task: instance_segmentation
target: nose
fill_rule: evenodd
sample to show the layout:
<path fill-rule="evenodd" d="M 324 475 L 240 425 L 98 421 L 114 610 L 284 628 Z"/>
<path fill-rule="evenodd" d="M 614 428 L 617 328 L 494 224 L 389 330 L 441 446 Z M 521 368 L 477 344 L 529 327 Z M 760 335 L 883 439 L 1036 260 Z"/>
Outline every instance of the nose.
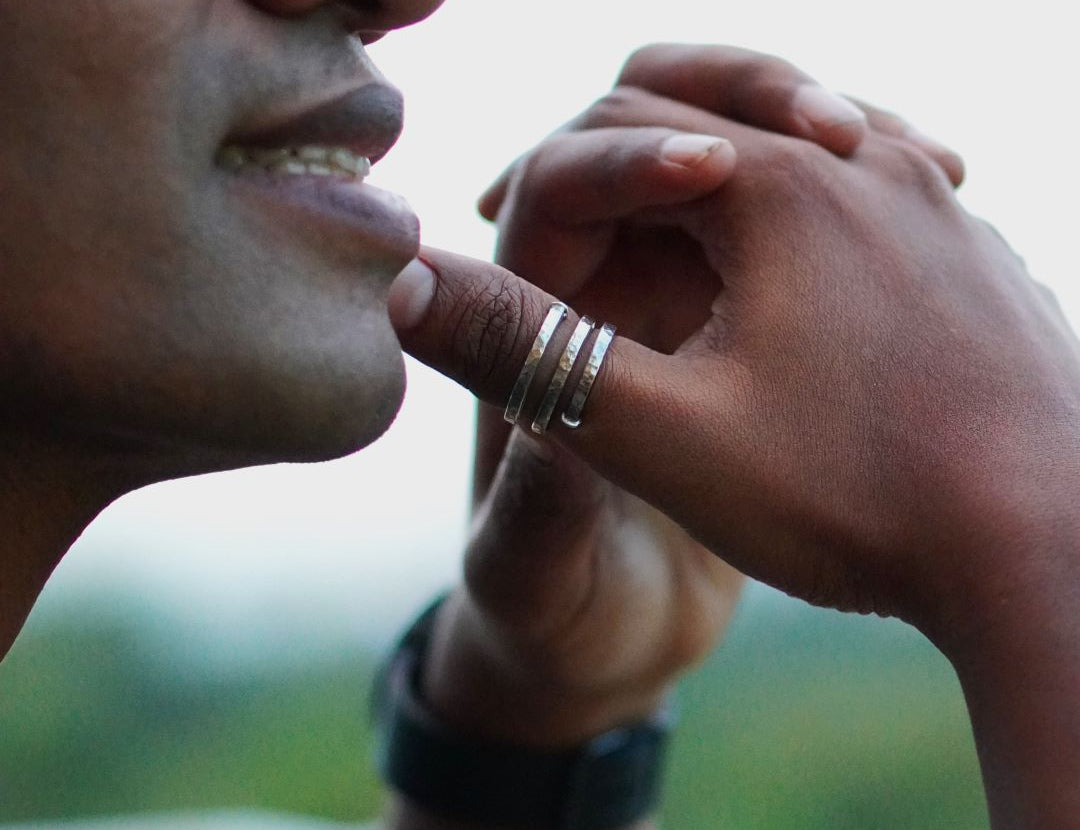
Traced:
<path fill-rule="evenodd" d="M 344 18 L 351 30 L 364 34 L 366 39 L 374 39 L 389 31 L 410 25 L 426 18 L 442 4 L 445 0 L 247 0 L 252 4 L 268 12 L 284 16 L 300 16 L 326 6 L 344 12 Z"/>

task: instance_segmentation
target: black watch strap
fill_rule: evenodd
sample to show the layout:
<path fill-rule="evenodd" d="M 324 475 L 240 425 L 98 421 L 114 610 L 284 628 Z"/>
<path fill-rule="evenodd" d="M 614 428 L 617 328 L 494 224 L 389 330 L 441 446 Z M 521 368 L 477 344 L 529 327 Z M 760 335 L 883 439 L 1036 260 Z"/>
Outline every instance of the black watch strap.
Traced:
<path fill-rule="evenodd" d="M 381 678 L 376 703 L 381 730 L 378 762 L 387 783 L 422 809 L 453 820 L 495 827 L 530 828 L 537 830 L 611 830 L 633 824 L 651 814 L 658 805 L 666 739 L 670 729 L 670 717 L 664 712 L 645 722 L 611 730 L 579 746 L 563 750 L 545 750 L 481 741 L 456 733 L 437 720 L 421 703 L 419 695 L 420 670 L 441 599 L 422 615 L 403 638 Z"/>

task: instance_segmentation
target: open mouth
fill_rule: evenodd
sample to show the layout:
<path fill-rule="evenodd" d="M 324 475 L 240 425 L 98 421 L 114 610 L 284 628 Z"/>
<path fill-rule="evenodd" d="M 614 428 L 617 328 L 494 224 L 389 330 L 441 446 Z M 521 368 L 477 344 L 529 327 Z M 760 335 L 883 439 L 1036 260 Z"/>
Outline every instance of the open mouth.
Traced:
<path fill-rule="evenodd" d="M 417 252 L 419 231 L 417 218 L 402 197 L 368 184 L 372 166 L 388 152 L 403 129 L 401 92 L 378 80 L 371 80 L 332 100 L 285 115 L 264 116 L 261 123 L 237 127 L 225 137 L 214 156 L 214 168 L 226 174 L 229 192 L 273 219 L 277 226 L 301 237 L 299 245 L 317 244 L 323 253 L 332 250 L 348 251 L 352 260 L 382 257 L 402 268 Z"/>
<path fill-rule="evenodd" d="M 371 159 L 339 146 L 307 145 L 298 147 L 254 148 L 231 144 L 222 148 L 216 159 L 218 166 L 227 171 L 237 173 L 247 170 L 258 171 L 287 176 L 311 176 L 330 177 L 361 184 L 371 173 Z"/>

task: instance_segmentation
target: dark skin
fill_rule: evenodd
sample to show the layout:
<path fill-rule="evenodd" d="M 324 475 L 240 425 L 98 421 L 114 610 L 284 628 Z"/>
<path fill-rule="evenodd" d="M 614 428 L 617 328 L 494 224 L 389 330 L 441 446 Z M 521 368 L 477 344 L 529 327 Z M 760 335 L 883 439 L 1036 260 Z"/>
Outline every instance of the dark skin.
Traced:
<path fill-rule="evenodd" d="M 821 205 L 852 205 L 896 186 L 898 170 L 927 185 L 932 158 L 955 181 L 955 159 L 902 128 L 882 137 L 887 115 L 856 116 L 800 76 L 759 57 L 724 63 L 735 75 L 716 74 L 719 99 L 694 100 L 683 76 L 688 56 L 646 52 L 632 60 L 623 81 L 656 93 L 647 105 L 614 96 L 576 127 L 589 128 L 508 180 L 506 216 L 542 229 L 528 213 L 554 197 L 558 213 L 591 204 L 580 184 L 614 186 L 627 178 L 589 179 L 645 157 L 677 132 L 719 133 L 735 139 L 750 166 L 730 181 L 733 156 L 716 149 L 711 181 L 662 164 L 635 167 L 618 216 L 583 215 L 554 260 L 530 259 L 508 217 L 502 259 L 606 318 L 654 350 L 619 341 L 580 435 L 563 437 L 584 460 L 511 442 L 505 474 L 486 486 L 502 438 L 485 426 L 478 490 L 482 503 L 467 585 L 442 625 L 442 659 L 427 692 L 441 715 L 466 727 L 484 687 L 536 692 L 528 705 L 562 741 L 575 740 L 651 709 L 675 676 L 708 650 L 726 623 L 739 577 L 703 552 L 716 549 L 749 572 L 819 601 L 899 612 L 946 641 L 970 693 L 996 816 L 1052 816 L 1035 790 L 1055 784 L 1038 759 L 1062 756 L 1067 724 L 1037 732 L 1046 742 L 1015 751 L 1025 731 L 1003 716 L 1023 709 L 1052 717 L 1074 678 L 1060 659 L 1035 700 L 1026 686 L 989 682 L 1022 656 L 1038 678 L 1069 633 L 1060 598 L 1068 536 L 1058 510 L 990 510 L 984 545 L 1024 539 L 1014 579 L 989 559 L 963 562 L 993 576 L 949 617 L 948 592 L 973 587 L 954 566 L 928 577 L 918 560 L 883 551 L 837 518 L 837 503 L 863 495 L 869 472 L 903 472 L 913 455 L 892 433 L 863 436 L 848 423 L 869 397 L 854 395 L 836 412 L 816 395 L 831 378 L 801 378 L 751 335 L 784 330 L 815 371 L 830 364 L 828 346 L 814 339 L 833 321 L 835 339 L 881 322 L 861 316 L 877 303 L 839 303 L 835 291 L 809 292 L 816 302 L 792 309 L 800 284 L 779 286 L 804 221 L 823 239 L 846 217 Z M 0 305 L 0 370 L 7 404 L 0 432 L 0 516 L 8 542 L 0 575 L 0 647 L 6 650 L 56 562 L 92 517 L 117 496 L 153 481 L 252 464 L 337 457 L 372 442 L 391 421 L 402 392 L 400 352 L 384 312 L 389 281 L 416 254 L 416 229 L 390 197 L 381 200 L 394 220 L 369 226 L 272 222 L 214 161 L 222 145 L 361 82 L 380 87 L 371 123 L 394 124 L 401 102 L 373 72 L 359 45 L 434 12 L 438 0 L 157 2 L 138 0 L 31 4 L 0 0 L 0 75 L 23 79 L 0 92 L 0 192 L 16 209 L 0 219 L 3 301 Z M 516 552 L 559 550 L 567 555 L 522 609 L 551 609 L 589 562 L 624 563 L 631 578 L 649 564 L 668 580 L 602 580 L 612 589 L 592 611 L 656 609 L 647 643 L 635 643 L 624 625 L 610 664 L 595 673 L 596 636 L 611 637 L 611 613 L 584 613 L 570 638 L 497 607 L 513 557 Z M 418 352 L 446 360 L 497 404 L 520 362 L 520 343 L 481 342 L 460 361 L 445 351 L 468 342 L 406 332 Z M 684 306 L 642 318 L 596 271 L 626 271 L 632 259 L 695 275 Z M 437 307 L 464 310 L 480 325 L 485 311 L 462 303 L 482 285 L 507 286 L 532 303 L 510 307 L 529 338 L 544 298 L 501 273 L 432 253 L 442 277 Z M 933 204 L 898 202 L 912 221 L 892 230 L 979 251 L 996 264 L 1002 252 L 959 221 L 920 226 L 917 218 L 947 205 L 945 174 L 936 171 L 938 190 L 913 187 Z M 596 510 L 574 515 L 553 503 L 525 539 L 509 506 L 523 492 L 536 497 L 553 478 Z M 784 407 L 794 389 L 825 410 L 817 421 L 850 427 L 809 455 Z M 1065 333 L 1042 350 L 1011 349 L 1054 422 L 1050 359 L 1068 339 Z M 807 475 L 764 481 L 760 422 L 775 430 L 767 444 Z M 1004 597 L 1023 609 L 1039 637 L 1014 624 L 990 625 L 985 609 Z M 627 247 L 623 221 L 664 225 L 650 237 L 667 258 Z M 981 482 L 1010 481 L 1012 497 L 1025 495 L 1023 473 L 990 454 Z M 1068 426 L 1033 447 L 1006 430 L 1000 444 L 1036 454 L 1045 445 L 1069 459 Z M 932 504 L 903 519 L 944 548 Z M 856 246 L 831 252 L 830 274 L 871 264 Z M 812 185 L 793 199 L 774 173 L 782 163 Z M 927 424 L 928 441 L 957 437 L 946 430 L 980 408 Z M 800 139 L 796 146 L 713 117 L 715 113 Z M 708 314 L 700 302 L 716 292 L 718 270 L 731 303 Z M 772 204 L 768 245 L 747 216 Z M 1008 308 L 1038 310 L 1011 294 L 995 331 L 1010 331 Z M 475 725 L 524 739 L 512 718 Z M 715 320 L 740 320 L 739 339 L 718 338 Z M 693 533 L 697 542 L 629 493 L 643 495 Z M 1038 470 L 1057 490 L 1071 479 L 1051 463 Z M 679 430 L 704 404 L 710 429 Z M 961 503 L 982 519 L 993 492 Z M 595 127 L 663 130 L 598 137 Z M 897 411 L 896 402 L 869 399 L 875 415 Z M 736 246 L 716 246 L 719 216 Z M 987 270 L 965 266 L 957 291 Z M 1058 521 L 1012 526 L 1018 513 Z M 710 369 L 730 382 L 711 398 Z M 896 531 L 894 516 L 859 511 Z M 1030 771 L 1010 768 L 1012 756 L 1030 760 Z M 906 291 L 918 274 L 892 274 Z M 1057 369 L 1072 384 L 1071 364 L 1063 357 Z M 914 335 L 933 326 L 913 314 Z M 578 707 L 551 707 L 568 692 Z M 738 280 L 740 266 L 766 279 Z M 896 483 L 906 495 L 922 481 Z M 825 455 L 838 469 L 821 476 Z M 734 367 L 753 366 L 750 383 Z"/>
<path fill-rule="evenodd" d="M 606 480 L 565 450 L 532 440 L 525 431 L 510 432 L 498 407 L 481 406 L 477 442 L 474 533 L 466 558 L 467 589 L 444 611 L 428 675 L 428 698 L 461 728 L 518 742 L 570 743 L 655 710 L 674 678 L 708 654 L 729 619 L 742 579 L 662 514 Z M 664 128 L 582 128 L 634 93 L 622 81 L 615 92 L 511 169 L 481 200 L 481 210 L 501 226 L 498 261 L 529 277 L 596 318 L 617 323 L 623 333 L 671 352 L 699 326 L 716 290 L 715 276 L 693 259 L 695 253 L 669 226 L 687 206 L 720 193 L 734 170 L 730 145 L 721 141 L 687 167 L 663 158 L 664 142 L 674 134 Z M 728 95 L 727 105 L 773 129 L 798 130 L 794 102 L 812 81 L 792 66 L 759 54 L 723 47 L 710 47 L 711 87 Z M 853 152 L 866 135 L 865 106 L 855 120 L 814 134 L 824 148 L 842 157 Z M 963 169 L 955 155 L 937 147 L 935 159 L 958 180 Z M 672 269 L 680 269 L 679 302 L 671 302 L 663 282 Z M 622 79 L 637 70 L 645 52 L 628 62 Z M 538 701 L 527 717 L 522 715 L 521 700 Z M 485 699 L 483 711 L 465 705 L 469 699 Z"/>
<path fill-rule="evenodd" d="M 480 406 L 474 494 L 474 529 L 465 560 L 466 581 L 442 611 L 424 678 L 425 700 L 444 721 L 469 734 L 522 745 L 568 746 L 654 712 L 677 679 L 710 652 L 729 622 L 743 579 L 660 512 L 601 477 L 567 451 L 509 430 L 499 408 Z M 561 153 L 575 158 L 583 148 L 614 163 L 589 166 L 610 175 L 594 182 L 594 199 L 574 201 L 575 225 L 550 226 L 547 210 L 519 210 L 516 221 L 539 246 L 554 244 L 561 253 L 559 278 L 579 278 L 590 295 L 588 310 L 643 336 L 666 330 L 669 341 L 700 316 L 700 309 L 687 305 L 688 319 L 667 305 L 640 314 L 641 305 L 625 302 L 625 290 L 596 278 L 596 261 L 608 260 L 609 275 L 644 250 L 626 243 L 641 211 L 666 211 L 715 193 L 732 175 L 731 146 L 711 138 L 689 165 L 664 158 L 665 141 L 681 134 L 666 129 L 597 131 L 586 135 L 569 127 L 549 144 L 557 146 L 554 163 L 535 170 L 527 163 L 518 166 L 482 200 L 482 211 L 505 197 L 511 179 L 557 194 Z M 757 94 L 765 82 L 775 91 L 772 107 L 744 110 L 744 116 L 774 129 L 787 129 L 838 154 L 849 154 L 866 135 L 865 113 L 846 102 L 838 102 L 841 122 L 810 130 L 797 113 L 800 90 L 819 87 L 795 68 L 759 54 L 727 49 L 732 61 L 715 74 L 713 86 L 731 91 L 745 83 L 747 99 L 768 100 Z M 399 800 L 390 819 L 395 826 L 440 828 L 457 826 Z M 652 259 L 671 267 L 678 253 L 663 234 L 644 245 Z M 499 261 L 512 262 L 512 253 L 503 246 Z M 647 294 L 651 287 L 643 281 L 637 288 Z M 585 300 L 566 289 L 576 304 Z"/>
<path fill-rule="evenodd" d="M 149 0 L 30 5 L 0 1 L 0 69 L 27 82 L 4 89 L 0 104 L 16 117 L 1 119 L 0 180 L 5 198 L 21 206 L 0 218 L 5 303 L 0 306 L 0 364 L 7 406 L 0 430 L 0 518 L 8 541 L 0 567 L 0 650 L 7 650 L 51 572 L 71 543 L 102 508 L 124 493 L 161 479 L 258 463 L 333 457 L 371 441 L 388 424 L 401 393 L 400 354 L 382 307 L 388 282 L 415 252 L 416 239 L 396 229 L 270 222 L 235 190 L 235 179 L 214 162 L 222 143 L 361 84 L 384 90 L 371 117 L 391 124 L 401 104 L 369 66 L 360 44 L 434 12 L 436 0 L 340 3 L 291 0 L 156 3 Z M 526 723 L 549 740 L 574 741 L 653 710 L 675 676 L 707 653 L 727 623 L 741 579 L 665 518 L 564 454 L 538 475 L 529 446 L 509 447 L 507 473 L 491 482 L 507 434 L 494 429 L 482 442 L 477 489 L 481 518 L 469 555 L 471 579 L 453 607 L 464 612 L 443 640 L 461 658 L 479 643 L 503 642 L 500 665 L 471 662 L 475 677 L 444 660 L 459 703 L 431 694 L 450 720 L 468 719 L 482 684 L 505 681 L 508 666 L 530 677 L 531 720 L 509 711 L 482 724 L 510 735 Z M 789 67 L 770 78 L 774 94 L 763 97 L 752 68 L 776 63 L 749 53 L 715 82 L 769 106 L 742 107 L 739 117 L 850 153 L 866 130 L 864 114 Z M 718 151 L 694 166 L 655 164 L 652 194 L 638 205 L 688 202 L 715 191 L 732 174 L 732 154 Z M 563 554 L 546 583 L 524 576 L 520 565 L 556 549 Z M 530 611 L 528 626 L 494 602 L 508 590 Z M 511 509 L 524 497 L 541 508 L 528 526 Z M 567 631 L 566 598 L 575 592 L 584 611 Z M 608 564 L 601 593 L 587 577 L 597 559 Z M 551 475 L 570 483 L 553 502 L 548 496 Z"/>
<path fill-rule="evenodd" d="M 230 0 L 226 2 L 130 0 L 42 5 L 0 0 L 0 75 L 25 79 L 0 93 L 0 152 L 0 194 L 18 208 L 0 216 L 0 259 L 4 274 L 0 322 L 0 378 L 4 379 L 5 410 L 0 429 L 0 512 L 8 543 L 0 567 L 0 653 L 6 652 L 50 574 L 78 533 L 112 500 L 143 485 L 173 477 L 263 463 L 331 458 L 368 444 L 388 425 L 402 393 L 401 357 L 384 309 L 387 285 L 416 251 L 415 226 L 358 228 L 270 220 L 235 191 L 235 179 L 214 162 L 222 142 L 362 84 L 387 91 L 369 117 L 390 123 L 400 116 L 400 101 L 370 67 L 361 45 L 434 12 L 437 0 L 349 3 L 303 0 Z M 779 80 L 791 100 L 790 115 L 775 127 L 850 149 L 862 133 L 862 114 L 835 98 L 847 126 L 838 126 L 818 99 L 811 119 L 798 106 L 796 91 L 817 86 L 795 71 Z M 686 200 L 715 189 L 732 169 L 721 159 L 707 178 L 666 191 L 665 199 Z M 777 115 L 772 109 L 743 114 L 765 126 Z"/>
<path fill-rule="evenodd" d="M 222 145 L 361 85 L 382 90 L 364 116 L 391 125 L 400 117 L 400 100 L 372 69 L 360 45 L 434 12 L 437 0 L 338 3 L 324 0 L 230 0 L 226 2 L 126 0 L 36 5 L 0 0 L 0 75 L 24 79 L 0 93 L 0 193 L 19 208 L 0 217 L 4 301 L 0 306 L 0 367 L 6 407 L 0 430 L 0 519 L 7 543 L 0 565 L 0 651 L 6 651 L 57 562 L 102 507 L 126 492 L 166 478 L 261 463 L 331 458 L 371 442 L 389 423 L 401 394 L 400 353 L 384 311 L 386 286 L 416 251 L 415 225 L 284 222 L 249 201 L 215 160 Z M 470 575 L 443 627 L 445 683 L 432 685 L 432 702 L 448 720 L 465 726 L 490 688 L 511 689 L 530 716 L 504 710 L 478 725 L 512 739 L 574 741 L 650 712 L 676 677 L 710 650 L 730 617 L 741 578 L 661 515 L 564 454 L 538 475 L 529 446 L 508 447 L 506 473 L 491 482 L 506 434 L 490 431 L 479 458 L 480 521 L 469 555 Z M 732 106 L 735 116 L 849 153 L 865 133 L 864 115 L 791 69 L 773 79 L 773 95 L 761 95 L 753 72 L 727 73 L 715 82 L 767 107 Z M 732 173 L 732 156 L 721 152 L 693 168 L 666 167 L 653 184 L 656 205 L 686 202 L 715 191 Z M 519 567 L 554 550 L 563 552 L 545 584 Z M 528 626 L 495 601 L 509 588 L 531 612 Z M 523 524 L 511 508 L 523 496 L 542 507 L 532 525 Z M 570 591 L 583 598 L 572 628 L 557 618 Z M 607 562 L 602 592 L 589 590 L 595 561 Z M 561 501 L 547 498 L 552 475 L 565 484 Z M 740 70 L 774 62 L 749 54 Z"/>
<path fill-rule="evenodd" d="M 1080 512 L 1080 347 L 1053 299 L 993 230 L 960 208 L 943 168 L 887 131 L 873 130 L 848 161 L 810 144 L 754 130 L 677 99 L 685 54 L 672 47 L 636 79 L 638 91 L 619 97 L 585 124 L 589 129 L 663 125 L 728 137 L 740 155 L 733 177 L 716 193 L 657 220 L 688 254 L 666 280 L 668 309 L 683 309 L 683 286 L 713 283 L 708 311 L 688 299 L 702 317 L 673 353 L 663 341 L 617 339 L 578 432 L 555 426 L 549 437 L 609 479 L 660 508 L 706 546 L 746 573 L 820 605 L 898 616 L 921 628 L 953 662 L 969 701 L 994 827 L 1071 827 L 1080 813 L 1080 723 L 1073 704 L 1080 685 Z M 425 252 L 436 276 L 433 303 L 401 332 L 406 347 L 498 405 L 511 385 L 551 297 L 502 270 L 433 250 Z M 509 189 L 505 216 L 553 193 L 568 205 L 588 196 L 573 190 L 598 163 L 587 150 L 554 163 L 562 190 L 542 181 Z M 536 246 L 524 234 L 501 247 L 521 246 L 530 277 L 563 291 L 557 245 Z"/>
<path fill-rule="evenodd" d="M 362 110 L 383 145 L 392 142 L 401 121 L 401 97 L 375 71 L 360 44 L 424 18 L 440 5 L 440 0 L 393 0 L 383 3 L 113 0 L 39 4 L 0 0 L 0 76 L 21 79 L 0 91 L 0 198 L 7 207 L 0 217 L 0 374 L 5 404 L 0 424 L 0 519 L 6 533 L 0 564 L 0 655 L 5 654 L 48 577 L 75 537 L 114 498 L 150 483 L 180 476 L 281 461 L 315 461 L 347 454 L 375 440 L 392 421 L 405 387 L 400 349 L 384 311 L 388 284 L 417 251 L 417 221 L 389 194 L 368 198 L 380 206 L 365 223 L 319 214 L 285 222 L 214 161 L 223 144 L 358 89 L 373 91 Z"/>

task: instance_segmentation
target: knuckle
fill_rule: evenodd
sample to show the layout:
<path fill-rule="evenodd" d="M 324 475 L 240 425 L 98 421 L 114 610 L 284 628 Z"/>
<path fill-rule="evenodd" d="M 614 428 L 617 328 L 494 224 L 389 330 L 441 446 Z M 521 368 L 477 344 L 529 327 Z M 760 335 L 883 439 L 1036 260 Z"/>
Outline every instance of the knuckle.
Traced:
<path fill-rule="evenodd" d="M 526 156 L 519 161 L 514 173 L 514 201 L 530 205 L 545 198 L 551 188 L 546 173 L 551 153 L 556 152 L 565 138 L 560 134 L 546 139 Z"/>
<path fill-rule="evenodd" d="M 757 188 L 762 197 L 773 196 L 785 202 L 810 200 L 819 201 L 823 193 L 836 186 L 835 177 L 829 175 L 834 169 L 831 156 L 816 144 L 797 140 L 775 140 L 766 153 L 763 168 L 766 172 Z"/>
<path fill-rule="evenodd" d="M 808 155 L 807 148 L 813 146 L 806 142 L 796 141 L 777 141 L 769 148 L 768 155 L 770 166 L 787 173 L 799 173 L 808 166 Z"/>
<path fill-rule="evenodd" d="M 745 50 L 739 50 L 733 54 L 726 73 L 728 82 L 733 88 L 747 92 L 757 90 L 790 87 L 794 79 L 803 79 L 803 75 L 794 65 L 783 59 L 772 55 Z"/>
<path fill-rule="evenodd" d="M 513 201 L 519 220 L 535 227 L 536 222 L 558 226 L 563 224 L 564 212 L 581 185 L 580 160 L 574 147 L 580 140 L 581 133 L 563 133 L 548 138 L 526 158 L 521 161 L 515 173 L 515 186 L 513 192 Z M 590 173 L 596 173 L 595 165 L 606 163 L 605 158 L 594 159 Z"/>
<path fill-rule="evenodd" d="M 585 112 L 579 121 L 580 126 L 584 129 L 588 130 L 620 125 L 626 123 L 629 119 L 629 113 L 634 110 L 640 101 L 642 96 L 639 90 L 631 86 L 621 85 L 616 87 L 594 102 Z"/>
<path fill-rule="evenodd" d="M 780 82 L 796 76 L 801 76 L 801 72 L 790 62 L 777 56 L 760 53 L 746 52 L 743 57 L 744 68 L 747 73 L 760 79 L 772 82 Z"/>
<path fill-rule="evenodd" d="M 450 337 L 458 362 L 457 371 L 471 388 L 485 388 L 504 364 L 508 356 L 515 354 L 522 325 L 521 314 L 524 298 L 523 290 L 510 277 L 497 282 L 469 287 L 459 299 L 458 312 L 454 317 Z"/>
<path fill-rule="evenodd" d="M 904 118 L 891 111 L 863 104 L 864 109 L 870 110 L 869 120 L 873 128 L 886 135 L 899 138 L 904 136 L 911 128 Z"/>
<path fill-rule="evenodd" d="M 635 49 L 625 61 L 619 75 L 619 83 L 623 83 L 647 74 L 655 67 L 658 62 L 666 62 L 680 47 L 674 44 L 664 43 L 651 43 Z"/>
<path fill-rule="evenodd" d="M 915 188 L 933 204 L 938 205 L 953 201 L 954 190 L 950 181 L 939 165 L 922 150 L 904 141 L 897 141 L 893 145 L 886 168 L 888 175 L 895 181 L 902 185 Z"/>

